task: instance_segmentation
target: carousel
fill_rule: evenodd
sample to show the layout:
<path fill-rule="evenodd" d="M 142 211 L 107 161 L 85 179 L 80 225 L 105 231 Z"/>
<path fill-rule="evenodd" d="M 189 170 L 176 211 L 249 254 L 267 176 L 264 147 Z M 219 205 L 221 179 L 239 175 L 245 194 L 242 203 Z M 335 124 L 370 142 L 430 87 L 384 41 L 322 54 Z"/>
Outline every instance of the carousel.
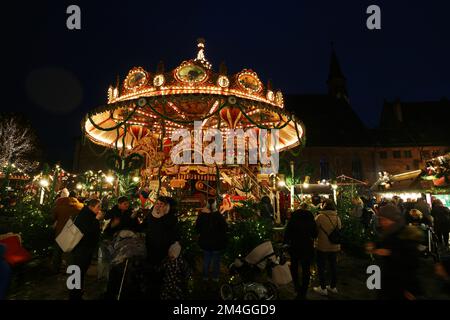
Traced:
<path fill-rule="evenodd" d="M 94 109 L 87 114 L 82 123 L 82 129 L 85 137 L 96 144 L 111 148 L 116 151 L 115 156 L 110 159 L 111 166 L 124 173 L 128 169 L 139 171 L 141 187 L 147 186 L 157 194 L 175 195 L 187 202 L 194 202 L 203 196 L 212 197 L 223 196 L 259 199 L 264 195 L 273 196 L 274 174 L 261 174 L 261 168 L 265 165 L 250 163 L 248 155 L 233 153 L 233 157 L 244 157 L 240 164 L 224 162 L 206 163 L 198 154 L 198 146 L 190 145 L 192 152 L 189 163 L 175 164 L 171 155 L 178 141 L 173 141 L 172 136 L 177 130 L 186 129 L 194 135 L 199 133 L 196 125 L 201 124 L 201 130 L 205 131 L 212 128 L 218 130 L 225 141 L 230 133 L 240 129 L 246 132 L 250 129 L 259 131 L 264 129 L 268 131 L 277 129 L 278 139 L 275 152 L 280 152 L 297 147 L 304 142 L 304 128 L 302 122 L 284 109 L 283 93 L 279 90 L 274 90 L 270 82 L 264 85 L 255 71 L 245 69 L 235 74 L 228 74 L 226 66 L 222 64 L 217 72 L 205 57 L 205 43 L 203 39 L 198 39 L 197 57 L 183 62 L 173 70 L 166 71 L 162 62 L 158 64 L 155 72 L 151 72 L 141 67 L 132 68 L 123 81 L 117 80 L 116 86 L 109 86 L 107 104 Z M 247 137 L 244 150 L 248 151 L 252 147 Z M 207 147 L 206 140 L 201 147 Z M 186 151 L 186 145 L 183 149 L 176 152 Z"/>

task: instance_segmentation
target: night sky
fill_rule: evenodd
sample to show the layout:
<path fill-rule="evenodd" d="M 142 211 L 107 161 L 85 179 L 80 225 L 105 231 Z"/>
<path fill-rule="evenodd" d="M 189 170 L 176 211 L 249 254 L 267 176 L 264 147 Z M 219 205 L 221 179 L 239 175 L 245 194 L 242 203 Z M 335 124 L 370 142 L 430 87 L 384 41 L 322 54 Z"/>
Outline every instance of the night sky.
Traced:
<path fill-rule="evenodd" d="M 107 85 L 115 83 L 118 74 L 122 79 L 133 66 L 142 66 L 153 73 L 159 60 L 165 60 L 166 70 L 171 70 L 183 61 L 194 57 L 196 53 L 196 39 L 203 36 L 206 40 L 206 56 L 216 70 L 221 61 L 226 61 L 229 75 L 248 67 L 255 70 L 265 84 L 271 78 L 275 87 L 288 94 L 325 93 L 332 41 L 347 80 L 351 104 L 367 125 L 372 127 L 377 124 L 384 98 L 391 100 L 398 98 L 405 101 L 438 100 L 445 96 L 450 98 L 450 1 L 306 1 L 274 1 L 266 3 L 259 1 L 185 1 L 182 5 L 175 2 L 137 1 L 63 1 L 8 4 L 2 2 L 2 83 L 3 95 L 2 111 L 15 111 L 25 113 L 31 120 L 43 144 L 47 161 L 54 162 L 60 160 L 65 168 L 71 169 L 75 138 L 81 135 L 80 122 L 88 110 L 106 103 Z M 71 4 L 79 4 L 82 14 L 82 29 L 77 32 L 66 29 L 66 8 Z M 366 28 L 366 7 L 374 3 L 381 7 L 382 29 L 371 31 Z"/>

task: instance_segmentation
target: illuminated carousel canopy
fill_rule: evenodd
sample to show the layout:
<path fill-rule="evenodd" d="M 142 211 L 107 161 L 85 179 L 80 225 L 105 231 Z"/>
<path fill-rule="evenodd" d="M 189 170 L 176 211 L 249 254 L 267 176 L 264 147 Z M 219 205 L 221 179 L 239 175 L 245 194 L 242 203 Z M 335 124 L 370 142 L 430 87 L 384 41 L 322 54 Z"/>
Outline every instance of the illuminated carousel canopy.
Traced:
<path fill-rule="evenodd" d="M 228 75 L 225 66 L 221 66 L 219 72 L 214 72 L 211 65 L 206 59 L 204 49 L 204 41 L 199 39 L 197 57 L 183 62 L 173 70 L 165 72 L 163 64 L 158 65 L 157 71 L 153 73 L 139 67 L 132 68 L 122 83 L 108 87 L 108 103 L 104 106 L 94 109 L 85 117 L 82 126 L 86 136 L 94 143 L 109 147 L 135 149 L 143 139 L 152 139 L 163 142 L 164 146 L 170 142 L 171 133 L 180 128 L 194 129 L 194 121 L 202 121 L 202 128 L 218 128 L 225 137 L 230 129 L 279 129 L 279 143 L 277 149 L 280 151 L 292 148 L 300 144 L 304 134 L 302 122 L 285 110 L 282 92 L 272 90 L 270 83 L 265 87 L 255 72 L 247 68 L 233 75 Z"/>

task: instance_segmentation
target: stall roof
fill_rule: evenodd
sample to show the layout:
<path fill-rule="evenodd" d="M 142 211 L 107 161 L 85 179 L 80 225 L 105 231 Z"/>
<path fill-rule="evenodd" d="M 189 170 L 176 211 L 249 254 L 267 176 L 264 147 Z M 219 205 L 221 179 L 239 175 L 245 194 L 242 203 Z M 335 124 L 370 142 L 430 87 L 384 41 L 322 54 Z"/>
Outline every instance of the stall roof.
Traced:
<path fill-rule="evenodd" d="M 295 193 L 298 194 L 302 194 L 300 193 L 307 194 L 311 194 L 315 193 L 320 194 L 332 194 L 333 192 L 331 185 L 315 184 L 309 184 L 307 188 L 303 188 L 303 184 L 299 184 L 295 185 Z"/>

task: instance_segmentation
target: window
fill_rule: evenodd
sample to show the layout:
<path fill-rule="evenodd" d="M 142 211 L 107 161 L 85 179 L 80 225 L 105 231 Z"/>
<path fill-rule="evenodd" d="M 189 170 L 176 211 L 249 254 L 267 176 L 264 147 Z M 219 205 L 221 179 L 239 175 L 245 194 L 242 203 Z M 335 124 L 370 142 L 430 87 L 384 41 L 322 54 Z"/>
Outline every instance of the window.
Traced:
<path fill-rule="evenodd" d="M 393 158 L 397 158 L 395 159 L 401 158 L 401 151 L 397 150 L 395 151 L 393 151 Z"/>
<path fill-rule="evenodd" d="M 428 150 L 424 151 L 422 151 L 422 158 L 426 160 L 430 159 L 431 158 L 430 151 Z"/>
<path fill-rule="evenodd" d="M 380 151 L 379 154 L 379 158 L 382 159 L 387 159 L 387 152 L 385 151 Z"/>
<path fill-rule="evenodd" d="M 412 154 L 411 150 L 405 150 L 403 154 L 403 157 L 406 158 L 412 158 Z"/>
<path fill-rule="evenodd" d="M 320 179 L 323 180 L 323 179 L 328 180 L 330 177 L 329 162 L 325 159 L 321 159 L 320 162 Z"/>

